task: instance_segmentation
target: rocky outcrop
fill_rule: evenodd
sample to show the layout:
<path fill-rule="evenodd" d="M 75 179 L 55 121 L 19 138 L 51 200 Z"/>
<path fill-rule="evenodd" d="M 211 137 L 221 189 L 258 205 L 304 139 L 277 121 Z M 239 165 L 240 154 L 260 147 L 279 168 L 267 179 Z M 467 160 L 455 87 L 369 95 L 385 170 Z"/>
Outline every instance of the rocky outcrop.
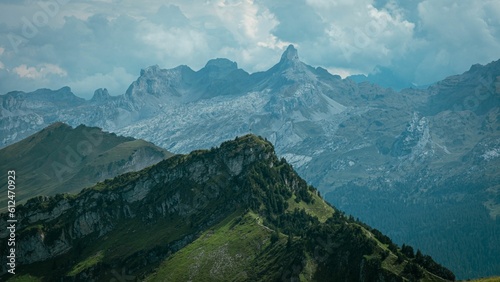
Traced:
<path fill-rule="evenodd" d="M 426 117 L 421 117 L 418 113 L 414 113 L 412 119 L 408 124 L 405 131 L 401 135 L 397 137 L 392 146 L 390 154 L 395 157 L 400 157 L 407 156 L 411 154 L 411 159 L 424 156 L 432 154 L 432 151 L 426 150 L 426 146 L 432 142 L 430 138 L 429 128 L 428 121 Z"/>

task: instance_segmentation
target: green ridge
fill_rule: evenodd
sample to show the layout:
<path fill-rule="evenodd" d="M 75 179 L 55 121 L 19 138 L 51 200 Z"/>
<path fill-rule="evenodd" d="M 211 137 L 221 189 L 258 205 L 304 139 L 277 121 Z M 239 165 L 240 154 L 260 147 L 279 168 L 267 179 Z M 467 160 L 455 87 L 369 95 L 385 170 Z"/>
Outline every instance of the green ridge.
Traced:
<path fill-rule="evenodd" d="M 0 170 L 5 172 L 9 170 L 16 170 L 16 205 L 23 203 L 29 198 L 41 195 L 46 196 L 61 193 L 77 193 L 83 188 L 92 186 L 98 182 L 135 169 L 140 169 L 173 155 L 169 152 L 143 140 L 137 140 L 105 132 L 95 127 L 87 127 L 83 125 L 73 128 L 63 123 L 58 122 L 18 142 L 0 150 Z M 6 211 L 7 203 L 7 193 L 1 193 L 0 198 L 0 212 Z M 135 162 L 143 160 L 144 164 L 137 167 L 130 162 L 133 158 Z M 0 190 L 7 191 L 6 182 L 1 182 Z M 134 157 L 136 153 L 144 155 Z"/>
<path fill-rule="evenodd" d="M 113 279 L 117 272 L 139 280 L 154 281 L 273 281 L 281 280 L 320 281 L 373 281 L 379 278 L 396 281 L 408 281 L 416 277 L 423 281 L 446 281 L 430 273 L 453 276 L 449 272 L 425 256 L 419 260 L 407 256 L 384 235 L 364 224 L 346 216 L 326 203 L 314 188 L 301 179 L 284 159 L 277 159 L 272 144 L 256 136 L 248 135 L 223 143 L 220 147 L 209 150 L 199 150 L 187 155 L 177 155 L 138 172 L 127 173 L 100 183 L 73 196 L 37 197 L 18 209 L 20 218 L 34 212 L 41 214 L 49 212 L 62 205 L 69 205 L 68 209 L 53 218 L 28 223 L 26 218 L 21 220 L 17 239 L 20 245 L 34 242 L 43 234 L 43 244 L 40 248 L 48 248 L 66 240 L 72 247 L 61 255 L 18 267 L 19 277 L 35 277 L 45 281 L 53 281 L 62 278 L 78 280 L 96 279 L 101 281 Z M 74 235 L 83 232 L 87 235 Z"/>

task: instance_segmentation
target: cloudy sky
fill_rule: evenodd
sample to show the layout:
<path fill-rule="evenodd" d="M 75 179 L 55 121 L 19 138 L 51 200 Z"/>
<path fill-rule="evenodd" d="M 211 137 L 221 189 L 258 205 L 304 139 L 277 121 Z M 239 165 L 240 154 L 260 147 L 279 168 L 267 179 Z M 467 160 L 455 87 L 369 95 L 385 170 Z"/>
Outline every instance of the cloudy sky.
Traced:
<path fill-rule="evenodd" d="M 249 72 L 263 71 L 277 63 L 287 44 L 294 43 L 303 62 L 315 66 L 321 66 L 336 74 L 343 76 L 360 73 L 367 74 L 387 69 L 418 85 L 432 83 L 452 74 L 462 73 L 476 63 L 484 64 L 500 58 L 500 0 L 408 0 L 404 1 L 382 0 L 226 0 L 174 0 L 170 1 L 146 0 L 141 1 L 125 0 L 1 0 L 0 5 L 0 94 L 15 90 L 31 91 L 44 87 L 57 89 L 68 84 L 78 96 L 90 98 L 96 88 L 107 88 L 112 95 L 121 95 L 139 74 L 141 68 L 156 64 L 163 68 L 170 68 L 183 64 L 197 70 L 203 67 L 210 58 L 224 57 L 237 62 L 239 66 Z"/>

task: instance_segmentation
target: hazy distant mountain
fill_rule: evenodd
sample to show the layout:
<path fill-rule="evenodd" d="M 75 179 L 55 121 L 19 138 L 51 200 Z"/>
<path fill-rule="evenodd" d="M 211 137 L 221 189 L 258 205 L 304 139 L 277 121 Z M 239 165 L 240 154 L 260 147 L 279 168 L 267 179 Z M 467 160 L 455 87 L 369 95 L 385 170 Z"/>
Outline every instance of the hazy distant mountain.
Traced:
<path fill-rule="evenodd" d="M 18 142 L 0 150 L 0 169 L 4 171 L 15 170 L 19 187 L 16 192 L 16 204 L 23 203 L 29 198 L 41 195 L 54 195 L 58 193 L 75 193 L 100 181 L 131 171 L 137 171 L 171 156 L 169 152 L 143 140 L 138 140 L 128 137 L 117 136 L 113 133 L 102 132 L 100 128 L 81 126 L 74 128 L 62 123 L 56 123 Z M 7 192 L 0 196 L 0 211 L 5 211 L 7 207 Z M 0 189 L 7 191 L 7 182 L 0 183 Z"/>
<path fill-rule="evenodd" d="M 138 172 L 128 173 L 100 183 L 76 195 L 58 195 L 54 197 L 36 197 L 17 209 L 18 226 L 16 239 L 17 279 L 49 281 L 106 281 L 110 280 L 181 281 L 315 281 L 415 281 L 454 281 L 454 274 L 407 245 L 400 250 L 385 236 L 378 231 L 347 217 L 324 202 L 315 189 L 302 180 L 284 159 L 279 160 L 269 142 L 250 134 L 221 144 L 217 149 L 199 150 L 187 155 L 178 155 Z M 5 217 L 0 218 L 0 239 L 8 236 Z M 2 256 L 3 279 L 11 277 L 6 271 L 6 256 Z M 4 239 L 0 241 L 3 250 L 7 245 Z"/>
<path fill-rule="evenodd" d="M 415 87 L 412 82 L 407 80 L 404 76 L 395 72 L 391 69 L 386 67 L 377 66 L 373 73 L 366 75 L 360 74 L 348 76 L 348 78 L 358 83 L 367 82 L 379 85 L 386 88 L 391 88 L 395 90 L 399 90 L 407 88 Z"/>
<path fill-rule="evenodd" d="M 250 132 L 264 136 L 275 144 L 278 154 L 286 158 L 303 177 L 320 190 L 328 201 L 385 232 L 399 242 L 410 242 L 449 266 L 462 278 L 500 274 L 500 242 L 497 235 L 500 231 L 500 174 L 498 169 L 500 160 L 500 60 L 484 66 L 476 65 L 463 74 L 450 77 L 425 89 L 405 89 L 399 92 L 367 82 L 359 83 L 330 74 L 322 68 L 315 68 L 301 62 L 296 49 L 289 45 L 278 63 L 267 71 L 249 74 L 237 67 L 236 63 L 223 59 L 210 60 L 199 72 L 184 66 L 166 70 L 155 66 L 144 69 L 124 95 L 111 97 L 99 89 L 91 101 L 80 101 L 75 96 L 71 105 L 55 107 L 49 112 L 34 106 L 31 100 L 34 93 L 1 95 L 0 139 L 9 144 L 55 120 L 65 121 L 72 125 L 84 124 L 96 126 L 127 136 L 144 139 L 176 153 L 185 153 L 198 148 L 215 146 L 224 140 Z M 39 95 L 53 95 L 53 105 L 68 99 L 44 89 Z"/>

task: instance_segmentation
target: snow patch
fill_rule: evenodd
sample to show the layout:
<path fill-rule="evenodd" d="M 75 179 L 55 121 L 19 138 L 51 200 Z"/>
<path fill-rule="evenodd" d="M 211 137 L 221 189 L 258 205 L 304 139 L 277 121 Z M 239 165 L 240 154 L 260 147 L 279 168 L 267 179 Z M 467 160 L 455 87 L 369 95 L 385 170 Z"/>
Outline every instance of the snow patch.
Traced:
<path fill-rule="evenodd" d="M 481 156 L 483 159 L 487 161 L 491 160 L 500 156 L 500 148 L 495 148 L 487 151 L 482 155 Z"/>

